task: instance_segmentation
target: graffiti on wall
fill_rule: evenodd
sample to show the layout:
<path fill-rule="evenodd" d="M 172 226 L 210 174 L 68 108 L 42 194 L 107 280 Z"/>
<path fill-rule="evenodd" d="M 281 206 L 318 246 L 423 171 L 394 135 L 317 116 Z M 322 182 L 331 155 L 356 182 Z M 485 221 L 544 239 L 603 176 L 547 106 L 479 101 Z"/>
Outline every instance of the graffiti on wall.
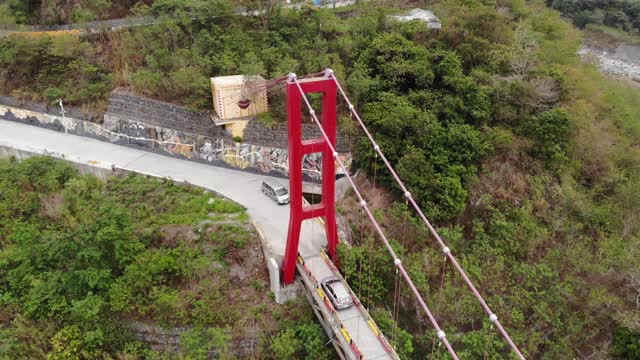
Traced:
<path fill-rule="evenodd" d="M 137 137 L 144 137 L 153 139 L 160 148 L 169 153 L 191 159 L 196 159 L 212 163 L 220 161 L 231 167 L 246 170 L 258 171 L 267 174 L 283 176 L 288 176 L 289 166 L 287 149 L 253 144 L 236 142 L 230 139 L 222 138 L 212 138 L 187 134 L 174 130 L 165 128 L 151 127 L 141 123 L 120 119 L 110 119 L 104 123 L 112 123 L 111 127 L 117 127 L 121 133 Z M 322 156 L 319 152 L 303 156 L 302 168 L 305 178 L 312 181 L 320 181 L 322 174 Z M 341 154 L 340 158 L 347 167 L 351 165 L 351 154 Z"/>
<path fill-rule="evenodd" d="M 205 141 L 202 145 L 198 146 L 198 157 L 203 160 L 210 162 L 220 160 L 233 167 L 243 169 L 251 168 L 267 174 L 277 173 L 283 176 L 288 176 L 289 167 L 287 150 L 265 146 L 250 144 L 236 142 L 224 139 L 214 139 L 211 141 Z M 318 181 L 321 179 L 322 169 L 322 157 L 320 153 L 309 154 L 304 156 L 302 164 L 303 173 L 307 178 Z M 351 162 L 351 157 L 347 154 L 341 154 L 340 157 L 347 167 Z"/>
<path fill-rule="evenodd" d="M 105 115 L 103 125 L 74 118 L 57 116 L 8 106 L 0 105 L 0 119 L 10 120 L 53 129 L 83 136 L 88 136 L 115 143 L 140 146 L 151 150 L 164 152 L 191 160 L 198 160 L 214 164 L 222 162 L 230 167 L 277 176 L 287 177 L 289 169 L 287 149 L 244 143 L 239 143 L 227 138 L 213 138 L 190 134 L 171 129 L 152 126 L 141 123 Z M 312 153 L 304 156 L 302 164 L 303 174 L 308 181 L 321 181 L 322 167 L 322 157 L 320 153 Z M 340 154 L 340 158 L 348 169 L 353 159 L 349 153 Z"/>

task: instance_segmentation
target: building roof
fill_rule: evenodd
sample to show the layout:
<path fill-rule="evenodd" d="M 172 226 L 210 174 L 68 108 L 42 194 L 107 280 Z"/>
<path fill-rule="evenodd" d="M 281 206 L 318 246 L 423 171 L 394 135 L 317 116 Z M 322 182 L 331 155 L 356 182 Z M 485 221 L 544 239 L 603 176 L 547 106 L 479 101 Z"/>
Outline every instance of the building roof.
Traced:
<path fill-rule="evenodd" d="M 211 82 L 214 86 L 219 87 L 230 87 L 241 86 L 245 84 L 247 77 L 251 78 L 251 81 L 255 82 L 256 81 L 261 82 L 265 79 L 258 75 L 253 75 L 249 76 L 243 75 L 231 75 L 227 76 L 212 77 Z"/>
<path fill-rule="evenodd" d="M 435 15 L 432 11 L 415 8 L 406 13 L 401 15 L 389 16 L 391 18 L 399 20 L 404 22 L 406 21 L 417 20 L 425 22 L 429 28 L 441 28 L 441 22 Z"/>

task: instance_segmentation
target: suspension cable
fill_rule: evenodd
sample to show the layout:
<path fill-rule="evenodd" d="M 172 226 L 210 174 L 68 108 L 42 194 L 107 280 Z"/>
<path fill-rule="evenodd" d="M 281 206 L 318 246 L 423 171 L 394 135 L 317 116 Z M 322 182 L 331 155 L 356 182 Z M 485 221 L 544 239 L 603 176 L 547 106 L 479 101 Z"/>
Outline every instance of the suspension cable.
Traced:
<path fill-rule="evenodd" d="M 369 312 L 371 303 L 372 303 L 371 296 L 371 276 L 373 265 L 373 241 L 368 238 L 368 235 L 366 239 L 367 244 L 368 256 L 368 268 L 367 297 L 367 312 Z M 363 215 L 363 225 L 364 223 L 364 213 Z M 363 227 L 364 229 L 364 224 Z"/>
<path fill-rule="evenodd" d="M 392 318 L 394 325 L 392 329 L 392 340 L 395 344 L 397 338 L 396 338 L 398 331 L 399 326 L 398 325 L 398 305 L 399 277 L 399 273 L 396 268 L 395 275 L 394 284 L 393 307 Z"/>
<path fill-rule="evenodd" d="M 459 358 L 446 337 L 445 332 L 441 329 L 413 282 L 404 268 L 401 261 L 396 254 L 377 221 L 368 207 L 366 202 L 348 172 L 343 162 L 336 151 L 311 105 L 298 80 L 294 73 L 289 73 L 288 80 L 296 85 L 308 109 L 313 120 L 318 127 L 327 145 L 332 153 L 333 157 L 343 171 L 359 201 L 361 206 L 371 221 L 376 231 L 391 255 L 394 263 L 406 281 L 433 325 L 442 343 L 444 343 L 448 351 L 454 360 L 459 360 Z M 332 76 L 332 71 L 327 74 Z"/>
<path fill-rule="evenodd" d="M 401 284 L 397 270 L 396 272 L 394 292 L 394 320 L 398 325 L 399 321 L 401 303 Z M 403 210 L 404 216 L 403 215 L 402 238 L 402 251 L 406 252 L 405 244 L 406 242 L 408 208 L 406 205 Z M 392 335 L 394 335 L 394 342 L 399 330 L 399 326 L 396 326 L 396 333 Z M 437 321 L 437 314 L 436 319 Z"/>
<path fill-rule="evenodd" d="M 379 145 L 375 141 L 347 96 L 345 92 L 335 76 L 333 76 L 333 71 L 328 69 L 327 72 L 336 84 L 339 91 L 347 102 L 349 110 L 354 116 L 377 152 L 401 189 L 404 195 L 412 205 L 437 241 L 446 255 L 462 277 L 465 282 L 478 300 L 489 317 L 490 321 L 495 324 L 502 335 L 519 358 L 523 360 L 525 359 L 517 346 L 512 340 L 495 315 L 462 268 L 451 253 L 450 249 L 446 245 L 418 205 L 381 150 Z"/>

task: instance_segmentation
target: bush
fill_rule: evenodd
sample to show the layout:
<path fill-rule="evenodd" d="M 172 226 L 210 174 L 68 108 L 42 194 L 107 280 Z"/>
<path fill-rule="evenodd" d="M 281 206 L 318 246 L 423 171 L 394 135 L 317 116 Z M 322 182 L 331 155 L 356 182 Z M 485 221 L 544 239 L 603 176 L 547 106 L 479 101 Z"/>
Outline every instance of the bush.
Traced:
<path fill-rule="evenodd" d="M 0 160 L 0 288 L 0 357 L 19 358 L 50 357 L 56 359 L 87 358 L 111 358 L 132 342 L 132 335 L 113 320 L 125 314 L 131 317 L 144 316 L 167 326 L 174 326 L 181 321 L 209 324 L 220 320 L 241 318 L 230 305 L 214 307 L 223 313 L 211 313 L 212 304 L 217 305 L 220 290 L 230 291 L 217 285 L 217 276 L 224 274 L 210 263 L 222 264 L 222 259 L 215 259 L 215 250 L 200 237 L 183 239 L 176 235 L 171 248 L 152 241 L 153 229 L 166 225 L 182 227 L 171 220 L 199 223 L 204 220 L 212 221 L 210 213 L 215 211 L 220 216 L 233 213 L 238 225 L 223 224 L 215 246 L 244 248 L 253 234 L 245 228 L 242 207 L 195 188 L 179 186 L 139 176 L 110 179 L 106 184 L 91 176 L 80 176 L 68 163 L 48 158 L 34 157 L 21 162 L 9 163 Z M 229 339 L 229 332 L 218 333 L 211 329 L 206 341 L 208 345 L 214 339 Z M 201 284 L 188 282 L 202 278 L 209 279 Z"/>
<path fill-rule="evenodd" d="M 524 133 L 535 141 L 535 145 L 533 149 L 533 154 L 551 164 L 557 164 L 567 160 L 566 153 L 568 144 L 570 131 L 570 122 L 568 114 L 565 110 L 557 108 L 545 112 L 539 116 L 532 118 L 529 122 L 524 125 Z"/>
<path fill-rule="evenodd" d="M 640 333 L 631 331 L 631 330 L 623 327 L 619 327 L 615 330 L 612 349 L 612 355 L 621 358 L 631 360 L 640 360 Z"/>
<path fill-rule="evenodd" d="M 133 74 L 132 79 L 132 83 L 135 90 L 143 94 L 153 95 L 161 93 L 165 89 L 170 86 L 164 74 L 159 73 L 148 70 L 139 70 Z"/>
<path fill-rule="evenodd" d="M 276 336 L 271 340 L 270 348 L 276 358 L 281 359 L 288 359 L 293 358 L 295 354 L 299 352 L 303 347 L 303 343 L 296 335 L 295 330 L 289 328 L 282 331 Z"/>
<path fill-rule="evenodd" d="M 233 358 L 229 353 L 229 348 L 232 343 L 231 327 L 217 328 L 210 328 L 204 329 L 195 327 L 185 332 L 181 337 L 182 353 L 189 359 L 207 359 L 211 358 L 211 354 L 217 354 L 216 358 L 225 359 L 229 359 Z"/>

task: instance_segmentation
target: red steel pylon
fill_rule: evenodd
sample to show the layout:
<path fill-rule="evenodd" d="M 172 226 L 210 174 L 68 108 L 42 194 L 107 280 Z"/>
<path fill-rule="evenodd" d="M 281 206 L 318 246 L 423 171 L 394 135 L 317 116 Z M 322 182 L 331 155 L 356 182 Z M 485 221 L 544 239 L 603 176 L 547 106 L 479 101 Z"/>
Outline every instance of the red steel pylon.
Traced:
<path fill-rule="evenodd" d="M 295 80 L 295 74 L 291 74 L 286 86 L 287 93 L 288 139 L 290 210 L 290 214 L 287 243 L 282 268 L 282 278 L 285 285 L 293 282 L 295 278 L 296 262 L 301 231 L 302 221 L 323 216 L 325 219 L 328 250 L 330 258 L 334 259 L 338 241 L 335 210 L 335 163 L 332 149 L 336 147 L 336 108 L 337 90 L 336 83 L 329 73 L 322 77 Z M 331 148 L 324 137 L 307 140 L 302 139 L 302 94 L 298 84 L 305 93 L 322 93 L 322 126 L 331 144 Z M 302 163 L 304 155 L 318 152 L 322 153 L 322 199 L 320 203 L 307 206 L 303 205 L 302 189 L 303 174 Z"/>

